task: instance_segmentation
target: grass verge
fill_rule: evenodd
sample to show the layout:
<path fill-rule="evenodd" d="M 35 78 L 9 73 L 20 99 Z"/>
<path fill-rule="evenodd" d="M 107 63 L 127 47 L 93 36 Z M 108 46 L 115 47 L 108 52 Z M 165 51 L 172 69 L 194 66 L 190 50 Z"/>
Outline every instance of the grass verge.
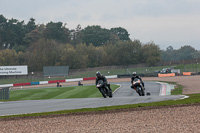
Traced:
<path fill-rule="evenodd" d="M 89 85 L 87 86 L 75 86 L 65 87 L 47 88 L 33 89 L 15 90 L 11 90 L 10 93 L 10 99 L 9 101 L 29 100 L 35 100 L 52 99 L 59 99 L 76 98 L 89 98 L 102 97 L 101 93 L 99 91 L 96 87 L 95 85 Z M 115 91 L 119 86 L 114 84 L 111 84 L 112 91 Z"/>
<path fill-rule="evenodd" d="M 178 100 L 172 100 L 149 103 L 145 103 L 133 104 L 128 105 L 112 106 L 105 107 L 93 108 L 76 109 L 72 110 L 65 110 L 52 112 L 36 113 L 28 114 L 14 115 L 4 116 L 0 116 L 0 119 L 11 118 L 26 118 L 48 116 L 56 115 L 69 114 L 73 114 L 83 112 L 91 112 L 102 111 L 111 110 L 126 109 L 142 107 L 158 107 L 162 106 L 179 105 L 186 105 L 191 104 L 200 103 L 200 94 L 188 94 L 189 98 Z M 180 85 L 176 85 L 176 88 L 173 90 L 175 91 L 174 94 L 178 94 L 183 91 L 182 90 L 183 87 Z M 176 84 L 173 82 L 174 83 L 170 82 L 167 83 L 174 84 Z M 178 91 L 176 90 L 177 88 L 178 90 Z"/>
<path fill-rule="evenodd" d="M 175 82 L 161 81 L 158 82 L 162 82 L 170 84 L 176 86 L 174 87 L 176 88 L 171 90 L 171 95 L 181 95 L 182 93 L 183 86 L 179 84 L 178 84 Z"/>

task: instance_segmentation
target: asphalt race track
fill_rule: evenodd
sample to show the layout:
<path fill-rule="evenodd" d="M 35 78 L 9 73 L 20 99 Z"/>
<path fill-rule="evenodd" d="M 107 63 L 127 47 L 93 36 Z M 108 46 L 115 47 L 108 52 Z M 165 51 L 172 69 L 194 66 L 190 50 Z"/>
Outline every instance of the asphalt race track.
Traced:
<path fill-rule="evenodd" d="M 140 97 L 134 90 L 130 88 L 130 82 L 119 82 L 114 84 L 116 84 L 122 85 L 119 89 L 114 92 L 113 97 L 114 98 L 88 98 L 68 99 L 61 99 L 41 100 L 34 100 L 18 101 L 0 102 L 0 116 L 9 115 L 21 114 L 34 113 L 46 112 L 64 110 L 78 109 L 85 108 L 93 108 L 106 106 L 121 105 L 131 104 L 144 103 L 157 102 L 155 101 L 174 100 L 186 97 L 183 95 L 172 95 L 160 96 L 160 92 L 161 84 L 154 82 L 145 82 L 145 94 L 148 90 L 151 94 L 150 96 L 144 96 Z"/>

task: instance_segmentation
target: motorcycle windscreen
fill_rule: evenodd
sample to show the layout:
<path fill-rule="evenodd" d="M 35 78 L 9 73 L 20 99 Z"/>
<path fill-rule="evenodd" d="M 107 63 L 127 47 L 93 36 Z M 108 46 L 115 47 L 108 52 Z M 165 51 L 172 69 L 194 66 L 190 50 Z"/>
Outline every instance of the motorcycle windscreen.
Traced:
<path fill-rule="evenodd" d="M 139 79 L 137 78 L 135 78 L 134 81 L 139 81 Z"/>
<path fill-rule="evenodd" d="M 99 79 L 98 84 L 103 84 L 103 80 L 100 80 Z"/>

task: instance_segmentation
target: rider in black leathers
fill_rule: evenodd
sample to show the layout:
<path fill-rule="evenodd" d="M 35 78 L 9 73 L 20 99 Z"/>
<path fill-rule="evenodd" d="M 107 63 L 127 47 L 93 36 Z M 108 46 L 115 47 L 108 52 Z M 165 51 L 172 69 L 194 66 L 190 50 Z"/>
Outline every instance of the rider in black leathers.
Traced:
<path fill-rule="evenodd" d="M 102 80 L 105 86 L 106 86 L 110 89 L 111 89 L 110 86 L 110 84 L 108 84 L 106 77 L 102 75 L 98 70 L 96 73 L 96 85 L 97 85 L 99 80 Z"/>
<path fill-rule="evenodd" d="M 141 82 L 144 89 L 145 91 L 144 83 L 141 78 L 140 76 L 136 75 L 136 72 L 134 72 L 132 73 L 131 82 L 131 86 L 132 84 L 131 89 L 132 88 L 134 88 L 133 85 L 132 86 L 134 79 L 136 78 L 140 79 Z"/>

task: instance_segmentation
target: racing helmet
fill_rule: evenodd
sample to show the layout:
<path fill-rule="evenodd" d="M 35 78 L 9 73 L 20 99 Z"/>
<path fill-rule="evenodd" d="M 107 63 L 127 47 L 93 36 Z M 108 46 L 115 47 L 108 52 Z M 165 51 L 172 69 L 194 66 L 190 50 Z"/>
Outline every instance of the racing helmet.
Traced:
<path fill-rule="evenodd" d="M 133 72 L 132 75 L 133 76 L 135 77 L 136 76 L 136 72 Z"/>
<path fill-rule="evenodd" d="M 101 75 L 101 74 L 98 70 L 96 73 L 97 78 L 98 77 L 102 76 Z"/>

